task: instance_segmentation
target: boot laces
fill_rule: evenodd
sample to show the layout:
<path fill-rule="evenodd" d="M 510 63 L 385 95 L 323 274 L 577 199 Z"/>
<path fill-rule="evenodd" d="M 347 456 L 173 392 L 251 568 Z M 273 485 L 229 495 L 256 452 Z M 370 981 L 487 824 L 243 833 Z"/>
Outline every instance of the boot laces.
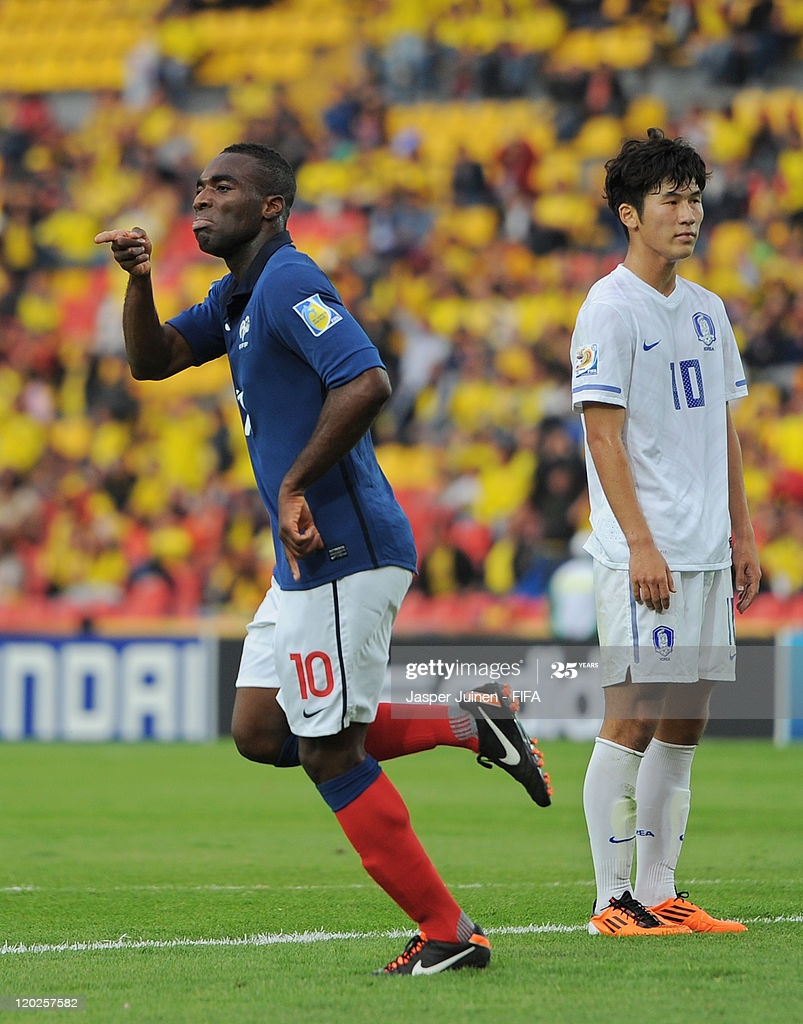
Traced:
<path fill-rule="evenodd" d="M 391 972 L 408 964 L 411 959 L 419 953 L 427 941 L 424 935 L 419 934 L 412 937 L 400 954 L 385 967 L 385 972 Z"/>

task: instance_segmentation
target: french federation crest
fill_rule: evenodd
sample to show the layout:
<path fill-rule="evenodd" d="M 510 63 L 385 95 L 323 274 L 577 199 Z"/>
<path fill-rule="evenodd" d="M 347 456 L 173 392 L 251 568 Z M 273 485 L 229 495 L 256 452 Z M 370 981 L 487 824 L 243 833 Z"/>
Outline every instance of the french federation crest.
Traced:
<path fill-rule="evenodd" d="M 598 372 L 598 346 L 594 343 L 593 345 L 585 346 L 578 350 L 575 358 L 575 377 L 578 378 L 590 375 L 596 375 Z"/>
<path fill-rule="evenodd" d="M 703 312 L 696 312 L 692 318 L 696 334 L 698 338 L 703 345 L 705 351 L 712 351 L 716 341 L 716 333 L 714 323 L 711 317 L 707 314 Z"/>
<path fill-rule="evenodd" d="M 335 324 L 344 319 L 336 310 L 324 303 L 317 292 L 293 306 L 294 311 L 299 315 L 314 336 L 318 337 Z"/>
<path fill-rule="evenodd" d="M 667 661 L 673 652 L 674 646 L 674 630 L 670 627 L 664 625 L 660 625 L 653 630 L 652 635 L 653 645 L 656 653 L 662 661 Z"/>

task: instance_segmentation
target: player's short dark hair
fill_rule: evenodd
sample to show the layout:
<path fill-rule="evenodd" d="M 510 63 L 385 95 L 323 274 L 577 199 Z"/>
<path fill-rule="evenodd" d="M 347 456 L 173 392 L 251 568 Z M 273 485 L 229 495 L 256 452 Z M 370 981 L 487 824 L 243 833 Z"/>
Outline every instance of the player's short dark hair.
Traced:
<path fill-rule="evenodd" d="M 292 166 L 278 151 L 259 143 L 243 142 L 227 146 L 222 152 L 250 156 L 260 165 L 262 176 L 260 187 L 263 195 L 280 195 L 284 198 L 286 210 L 288 214 L 296 196 L 296 178 Z"/>
<path fill-rule="evenodd" d="M 604 194 L 611 211 L 619 222 L 619 209 L 622 204 L 630 204 L 642 217 L 646 195 L 657 192 L 665 181 L 675 188 L 681 189 L 694 184 L 702 192 L 710 175 L 702 158 L 688 142 L 681 138 L 669 139 L 660 128 L 649 128 L 646 139 L 629 139 L 624 142 L 618 155 L 605 164 L 606 175 Z M 622 225 L 627 237 L 627 228 Z"/>

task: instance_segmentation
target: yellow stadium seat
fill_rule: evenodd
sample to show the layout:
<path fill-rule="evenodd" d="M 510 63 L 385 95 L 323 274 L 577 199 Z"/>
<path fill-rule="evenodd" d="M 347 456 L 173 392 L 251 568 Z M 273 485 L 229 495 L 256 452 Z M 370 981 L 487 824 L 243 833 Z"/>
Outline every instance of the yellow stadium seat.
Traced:
<path fill-rule="evenodd" d="M 733 118 L 740 126 L 746 132 L 752 137 L 760 127 L 765 109 L 766 91 L 756 88 L 745 88 L 737 91 L 732 100 L 731 105 Z"/>
<path fill-rule="evenodd" d="M 708 120 L 709 134 L 708 151 L 713 161 L 719 163 L 726 163 L 731 161 L 744 159 L 749 154 L 751 140 L 749 133 L 738 123 L 732 118 L 718 114 L 711 114 Z"/>
<path fill-rule="evenodd" d="M 778 161 L 778 171 L 783 180 L 785 188 L 779 199 L 779 206 L 788 212 L 793 213 L 803 210 L 803 153 L 796 149 L 786 149 L 779 154 Z"/>
<path fill-rule="evenodd" d="M 63 457 L 77 463 L 87 458 L 90 452 L 95 426 L 90 420 L 84 417 L 75 416 L 60 420 L 50 429 L 48 441 L 51 447 Z"/>
<path fill-rule="evenodd" d="M 466 314 L 467 300 L 456 295 L 444 298 L 436 298 L 431 300 L 428 306 L 428 320 L 432 330 L 441 335 L 446 336 L 453 335 L 466 321 Z"/>
<path fill-rule="evenodd" d="M 698 0 L 695 4 L 695 16 L 700 33 L 704 39 L 715 39 L 727 37 L 730 33 L 731 29 L 726 16 L 728 8 L 717 0 Z"/>
<path fill-rule="evenodd" d="M 527 50 L 544 53 L 556 47 L 567 31 L 568 20 L 564 12 L 556 6 L 542 5 L 530 10 L 524 10 L 513 22 L 513 28 L 520 43 Z"/>
<path fill-rule="evenodd" d="M 584 159 L 599 158 L 607 158 L 619 148 L 623 133 L 621 122 L 613 116 L 605 115 L 590 118 L 584 122 L 573 142 L 572 147 L 580 158 Z"/>
<path fill-rule="evenodd" d="M 588 70 L 595 68 L 600 62 L 600 48 L 596 33 L 589 29 L 574 29 L 566 33 L 550 54 L 550 60 L 557 68 L 578 68 Z"/>
<path fill-rule="evenodd" d="M 717 265 L 732 265 L 734 261 L 734 254 L 746 252 L 754 245 L 756 240 L 754 232 L 747 221 L 724 221 L 714 226 L 708 233 L 707 258 L 710 263 Z"/>
<path fill-rule="evenodd" d="M 48 438 L 46 428 L 33 417 L 22 414 L 16 414 L 3 420 L 0 426 L 0 470 L 8 468 L 26 474 L 41 460 Z"/>
<path fill-rule="evenodd" d="M 618 69 L 636 69 L 648 64 L 652 57 L 655 45 L 653 30 L 645 23 L 634 20 L 600 31 L 597 35 L 599 47 L 599 63 L 606 64 Z"/>
<path fill-rule="evenodd" d="M 669 120 L 668 104 L 659 96 L 648 94 L 644 94 L 634 98 L 629 104 L 622 120 L 623 136 L 634 138 L 643 137 L 649 127 L 663 127 L 667 125 Z"/>
<path fill-rule="evenodd" d="M 782 136 L 787 132 L 790 115 L 795 111 L 799 95 L 793 88 L 779 88 L 765 92 L 764 109 L 773 131 Z"/>
<path fill-rule="evenodd" d="M 454 210 L 449 210 L 440 216 L 436 226 L 472 249 L 478 249 L 489 244 L 496 234 L 498 223 L 498 216 L 495 210 L 488 207 L 475 206 Z"/>
<path fill-rule="evenodd" d="M 570 145 L 562 145 L 544 154 L 536 167 L 533 175 L 535 186 L 538 192 L 548 192 L 561 188 L 579 188 L 582 181 L 582 168 L 577 156 Z"/>

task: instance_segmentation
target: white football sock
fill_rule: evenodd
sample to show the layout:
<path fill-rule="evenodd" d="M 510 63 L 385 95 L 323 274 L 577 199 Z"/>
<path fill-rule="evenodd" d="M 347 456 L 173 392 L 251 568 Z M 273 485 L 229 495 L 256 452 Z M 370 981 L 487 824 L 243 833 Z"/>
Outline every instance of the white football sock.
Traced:
<path fill-rule="evenodd" d="M 638 776 L 636 791 L 637 814 L 636 823 L 636 854 L 637 866 L 634 896 L 639 901 L 649 908 L 675 896 L 675 871 L 680 854 L 690 810 L 690 782 L 692 762 L 696 749 L 696 745 L 675 745 L 653 739 L 645 754 Z"/>
<path fill-rule="evenodd" d="M 595 913 L 605 910 L 612 897 L 620 898 L 624 891 L 631 889 L 631 872 L 634 854 L 636 813 L 636 782 L 643 757 L 642 753 L 598 737 L 587 768 L 583 792 L 583 803 L 590 843 L 597 889 Z"/>

